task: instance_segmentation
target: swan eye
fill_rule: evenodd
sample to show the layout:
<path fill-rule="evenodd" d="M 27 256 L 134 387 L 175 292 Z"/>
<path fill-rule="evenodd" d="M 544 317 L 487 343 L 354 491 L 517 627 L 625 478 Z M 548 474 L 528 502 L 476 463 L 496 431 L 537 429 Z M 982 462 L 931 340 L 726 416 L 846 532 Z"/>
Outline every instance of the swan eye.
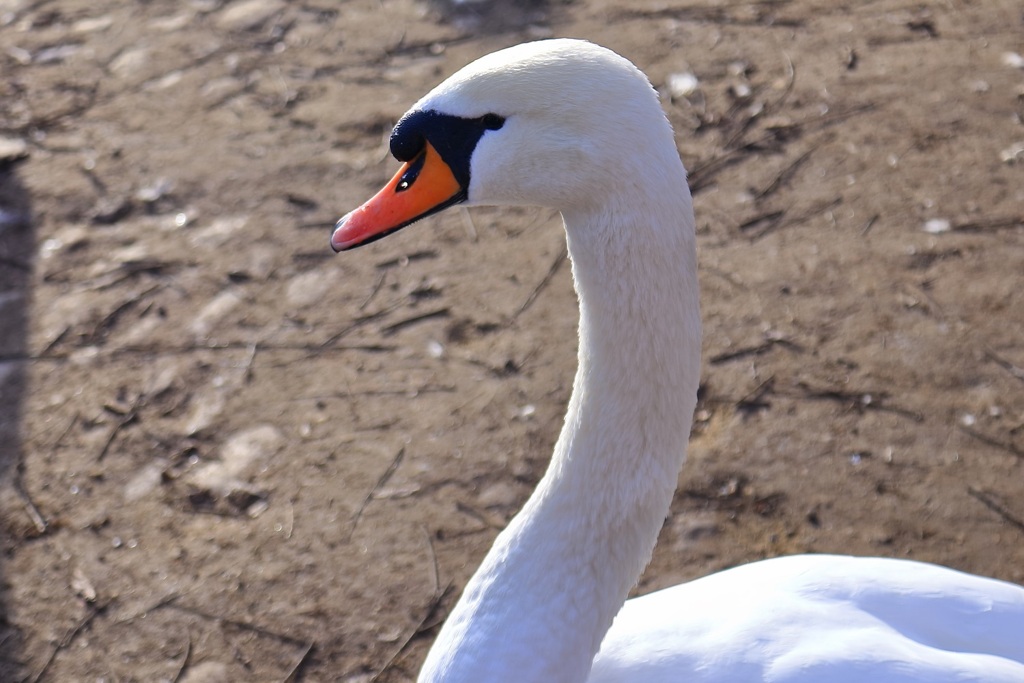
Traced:
<path fill-rule="evenodd" d="M 499 130 L 504 124 L 505 118 L 493 113 L 488 113 L 479 119 L 484 128 L 490 130 Z"/>
<path fill-rule="evenodd" d="M 400 180 L 395 188 L 395 192 L 399 193 L 409 189 L 418 177 L 424 165 L 426 154 L 425 149 L 410 163 L 409 167 Z"/>

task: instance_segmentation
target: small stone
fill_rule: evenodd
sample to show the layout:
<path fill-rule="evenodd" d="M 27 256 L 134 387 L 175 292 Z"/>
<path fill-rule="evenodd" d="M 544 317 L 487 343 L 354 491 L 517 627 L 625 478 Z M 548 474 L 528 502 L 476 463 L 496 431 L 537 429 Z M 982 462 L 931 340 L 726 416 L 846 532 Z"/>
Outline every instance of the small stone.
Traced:
<path fill-rule="evenodd" d="M 224 411 L 224 406 L 227 401 L 223 393 L 219 391 L 211 391 L 194 398 L 193 409 L 185 422 L 185 433 L 192 437 L 210 426 Z"/>
<path fill-rule="evenodd" d="M 223 683 L 231 679 L 227 665 L 223 663 L 214 661 L 204 661 L 188 668 L 188 672 L 180 678 L 181 683 Z"/>
<path fill-rule="evenodd" d="M 751 87 L 745 83 L 738 83 L 729 87 L 729 90 L 732 95 L 738 99 L 745 99 L 750 97 L 752 93 Z"/>
<path fill-rule="evenodd" d="M 161 90 L 170 88 L 180 82 L 184 76 L 184 72 L 180 70 L 176 70 L 147 83 L 145 87 L 156 90 Z"/>
<path fill-rule="evenodd" d="M 519 408 L 516 412 L 516 418 L 523 420 L 528 419 L 536 413 L 536 409 L 535 405 L 531 404 L 527 404 Z"/>
<path fill-rule="evenodd" d="M 685 73 L 676 73 L 669 75 L 666 85 L 669 94 L 672 99 L 685 97 L 695 92 L 699 89 L 700 85 L 699 81 L 695 75 L 686 71 Z"/>
<path fill-rule="evenodd" d="M 1024 69 L 1024 57 L 1018 53 L 1009 51 L 1003 53 L 1002 58 L 1002 62 L 1003 64 L 1012 68 Z"/>
<path fill-rule="evenodd" d="M 207 303 L 194 318 L 190 326 L 191 331 L 199 338 L 205 338 L 229 312 L 242 302 L 242 298 L 230 290 L 225 290 Z"/>
<path fill-rule="evenodd" d="M 167 32 L 176 31 L 186 27 L 191 21 L 193 17 L 192 13 L 187 11 L 179 14 L 159 17 L 150 21 L 149 26 L 156 31 Z"/>
<path fill-rule="evenodd" d="M 25 158 L 29 155 L 26 141 L 19 138 L 0 138 L 0 163 L 8 163 Z"/>
<path fill-rule="evenodd" d="M 285 443 L 284 437 L 276 427 L 264 424 L 233 434 L 219 451 L 219 459 L 210 462 L 198 468 L 192 476 L 192 482 L 202 489 L 225 495 L 245 488 L 238 479 L 251 464 L 258 460 L 265 460 L 274 455 Z"/>
<path fill-rule="evenodd" d="M 78 33 L 88 33 L 105 30 L 113 24 L 113 18 L 109 15 L 105 15 L 99 17 L 87 18 L 76 21 L 72 26 L 72 31 Z"/>
<path fill-rule="evenodd" d="M 1000 159 L 1005 163 L 1012 164 L 1024 161 L 1024 141 L 1015 143 L 1000 151 Z"/>
<path fill-rule="evenodd" d="M 951 221 L 944 219 L 931 219 L 926 221 L 923 227 L 923 231 L 930 234 L 938 234 L 948 232 L 952 229 Z"/>
<path fill-rule="evenodd" d="M 124 493 L 124 499 L 129 502 L 141 499 L 156 489 L 160 483 L 164 469 L 160 463 L 152 463 L 142 468 L 125 486 Z"/>
<path fill-rule="evenodd" d="M 108 69 L 114 74 L 121 77 L 129 76 L 139 71 L 145 66 L 148 61 L 149 55 L 147 50 L 143 48 L 137 48 L 122 53 L 111 62 Z"/>
<path fill-rule="evenodd" d="M 287 301 L 293 306 L 300 308 L 314 305 L 324 300 L 330 290 L 337 283 L 331 273 L 336 272 L 336 268 L 334 271 L 323 272 L 319 270 L 313 270 L 294 276 L 288 284 L 285 292 Z"/>
<path fill-rule="evenodd" d="M 206 248 L 210 249 L 219 247 L 225 244 L 246 226 L 248 222 L 245 216 L 234 215 L 215 218 L 207 227 L 194 231 L 190 238 L 190 242 L 193 247 Z"/>
<path fill-rule="evenodd" d="M 85 574 L 80 567 L 76 567 L 72 574 L 71 587 L 79 597 L 90 603 L 95 601 L 97 596 L 97 591 L 89 579 Z"/>
<path fill-rule="evenodd" d="M 445 354 L 445 347 L 439 342 L 435 340 L 430 340 L 427 345 L 427 352 L 430 357 L 437 359 L 442 358 Z"/>
<path fill-rule="evenodd" d="M 6 50 L 8 56 L 15 60 L 19 65 L 26 65 L 32 63 L 32 55 L 28 50 L 13 45 Z"/>
<path fill-rule="evenodd" d="M 139 189 L 136 193 L 137 199 L 146 203 L 152 203 L 157 201 L 172 191 L 174 187 L 174 182 L 165 178 L 161 178 L 146 186 Z"/>
<path fill-rule="evenodd" d="M 38 64 L 45 64 L 61 62 L 75 55 L 81 49 L 80 45 L 68 44 L 45 48 L 35 54 L 33 61 Z"/>
<path fill-rule="evenodd" d="M 279 0 L 247 0 L 231 4 L 221 13 L 216 22 L 220 28 L 231 30 L 248 30 L 256 27 L 264 22 L 284 7 L 284 3 Z"/>
<path fill-rule="evenodd" d="M 478 500 L 481 505 L 486 508 L 502 507 L 510 508 L 520 504 L 522 492 L 520 488 L 508 482 L 501 481 L 493 483 L 482 490 L 479 495 Z"/>

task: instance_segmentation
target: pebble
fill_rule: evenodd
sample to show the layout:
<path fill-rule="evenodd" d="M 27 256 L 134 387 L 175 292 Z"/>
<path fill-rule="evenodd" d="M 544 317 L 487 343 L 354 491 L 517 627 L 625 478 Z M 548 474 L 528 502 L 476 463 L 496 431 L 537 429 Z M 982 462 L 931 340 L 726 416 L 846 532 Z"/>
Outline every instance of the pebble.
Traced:
<path fill-rule="evenodd" d="M 193 408 L 188 418 L 185 429 L 187 435 L 192 436 L 209 427 L 222 412 L 226 404 L 226 397 L 222 391 L 213 391 L 201 395 L 193 400 Z"/>
<path fill-rule="evenodd" d="M 104 30 L 110 27 L 113 23 L 113 19 L 109 14 L 104 16 L 81 19 L 75 22 L 72 26 L 72 31 L 76 33 L 90 33 Z"/>
<path fill-rule="evenodd" d="M 130 502 L 141 499 L 157 488 L 161 481 L 164 468 L 162 463 L 150 463 L 139 471 L 125 486 L 123 494 L 125 501 Z"/>
<path fill-rule="evenodd" d="M 225 216 L 214 219 L 207 227 L 196 230 L 190 238 L 191 245 L 195 247 L 214 248 L 224 245 L 237 233 L 247 226 L 248 222 L 246 216 Z"/>
<path fill-rule="evenodd" d="M 674 73 L 668 76 L 666 86 L 669 94 L 672 99 L 684 97 L 696 92 L 700 86 L 699 81 L 695 75 L 686 71 L 685 73 Z"/>
<path fill-rule="evenodd" d="M 6 52 L 8 56 L 15 60 L 19 65 L 26 65 L 32 62 L 32 54 L 27 50 L 16 46 L 12 46 L 7 48 Z"/>
<path fill-rule="evenodd" d="M 80 567 L 76 567 L 72 574 L 71 587 L 79 597 L 83 598 L 88 602 L 94 602 L 97 596 L 97 592 L 91 581 Z"/>
<path fill-rule="evenodd" d="M 242 302 L 241 298 L 230 289 L 222 292 L 204 306 L 195 318 L 190 326 L 190 330 L 199 338 L 205 338 L 227 314 Z"/>
<path fill-rule="evenodd" d="M 279 0 L 246 0 L 242 2 L 233 3 L 224 10 L 216 20 L 217 26 L 223 29 L 234 30 L 245 30 L 253 28 L 261 24 L 284 7 L 284 3 Z"/>
<path fill-rule="evenodd" d="M 5 162 L 9 162 L 24 158 L 28 156 L 28 151 L 27 144 L 23 139 L 0 137 L 0 161 Z"/>
<path fill-rule="evenodd" d="M 187 673 L 180 678 L 181 683 L 221 683 L 230 680 L 229 670 L 226 664 L 214 661 L 205 661 L 189 667 Z"/>
<path fill-rule="evenodd" d="M 950 221 L 946 219 L 930 219 L 924 223 L 923 231 L 930 234 L 938 234 L 948 232 L 953 228 Z"/>
<path fill-rule="evenodd" d="M 1024 57 L 1018 53 L 1009 51 L 1002 54 L 1002 61 L 1004 65 L 1014 68 L 1024 69 Z"/>
<path fill-rule="evenodd" d="M 157 31 L 166 32 L 171 32 L 179 30 L 186 27 L 191 21 L 193 16 L 192 12 L 184 12 L 179 14 L 161 17 L 154 19 L 149 22 L 149 27 Z"/>
<path fill-rule="evenodd" d="M 192 482 L 204 489 L 215 491 L 223 495 L 237 489 L 242 485 L 236 480 L 253 462 L 268 458 L 278 451 L 286 441 L 280 431 L 272 425 L 264 424 L 235 433 L 228 439 L 220 450 L 218 460 L 211 461 L 196 470 Z"/>
<path fill-rule="evenodd" d="M 427 353 L 432 358 L 439 359 L 445 356 L 445 346 L 436 340 L 430 340 L 427 345 Z"/>
<path fill-rule="evenodd" d="M 518 505 L 521 501 L 523 494 L 522 488 L 508 482 L 500 481 L 492 484 L 483 489 L 478 496 L 478 500 L 479 504 L 486 508 L 499 507 L 512 507 Z"/>
<path fill-rule="evenodd" d="M 1000 159 L 1005 163 L 1011 164 L 1024 161 L 1024 141 L 1013 144 L 1000 151 Z"/>
<path fill-rule="evenodd" d="M 44 64 L 61 62 L 75 55 L 81 48 L 79 45 L 71 44 L 66 44 L 43 49 L 36 53 L 32 60 L 36 63 Z"/>
<path fill-rule="evenodd" d="M 152 203 L 157 201 L 174 190 L 174 181 L 164 178 L 160 178 L 150 184 L 139 189 L 136 193 L 136 199 L 148 203 Z"/>
<path fill-rule="evenodd" d="M 109 70 L 116 76 L 123 77 L 136 73 L 142 69 L 147 63 L 149 59 L 148 51 L 144 48 L 136 48 L 138 49 L 129 50 L 121 54 L 112 61 L 109 66 Z"/>
<path fill-rule="evenodd" d="M 532 417 L 536 413 L 536 409 L 535 405 L 531 404 L 527 404 L 518 408 L 515 415 L 516 419 L 524 420 Z"/>
<path fill-rule="evenodd" d="M 335 278 L 332 274 L 337 272 L 336 269 L 326 272 L 314 269 L 293 277 L 286 288 L 286 297 L 289 303 L 299 308 L 313 305 L 324 300 L 331 288 L 335 286 Z"/>

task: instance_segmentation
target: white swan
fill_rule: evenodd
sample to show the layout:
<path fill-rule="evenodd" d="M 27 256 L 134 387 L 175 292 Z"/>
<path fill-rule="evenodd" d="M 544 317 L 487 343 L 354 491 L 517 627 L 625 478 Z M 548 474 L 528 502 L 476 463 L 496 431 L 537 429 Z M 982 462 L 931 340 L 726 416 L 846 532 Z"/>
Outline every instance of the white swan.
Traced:
<path fill-rule="evenodd" d="M 472 683 L 680 682 L 891 683 L 898 681 L 1024 683 L 1024 588 L 913 561 L 802 555 L 755 563 L 625 602 L 648 559 L 668 508 L 685 453 L 700 371 L 700 320 L 692 201 L 670 127 L 646 78 L 629 62 L 610 51 L 580 40 L 551 40 L 522 45 L 491 54 L 462 69 L 420 100 L 397 125 L 391 139 L 392 154 L 406 163 L 383 191 L 339 221 L 330 242 L 337 251 L 360 246 L 452 204 L 536 204 L 559 209 L 563 215 L 580 309 L 578 368 L 565 422 L 548 471 L 520 513 L 499 536 L 442 629 L 420 673 L 420 681 Z"/>

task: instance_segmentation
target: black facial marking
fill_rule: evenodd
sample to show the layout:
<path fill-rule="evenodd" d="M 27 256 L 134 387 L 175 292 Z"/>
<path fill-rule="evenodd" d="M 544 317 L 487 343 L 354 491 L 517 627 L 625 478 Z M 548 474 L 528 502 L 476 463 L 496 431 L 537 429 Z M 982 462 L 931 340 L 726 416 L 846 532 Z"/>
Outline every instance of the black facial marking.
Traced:
<path fill-rule="evenodd" d="M 480 118 L 481 123 L 487 130 L 499 130 L 504 124 L 505 118 L 493 113 L 489 113 Z"/>
<path fill-rule="evenodd" d="M 490 113 L 480 117 L 470 119 L 428 110 L 410 112 L 399 121 L 392 133 L 390 140 L 390 148 L 393 156 L 400 161 L 407 162 L 415 159 L 429 141 L 451 170 L 464 191 L 469 187 L 470 159 L 477 144 L 487 130 L 498 130 L 504 125 L 505 119 L 497 114 Z"/>

